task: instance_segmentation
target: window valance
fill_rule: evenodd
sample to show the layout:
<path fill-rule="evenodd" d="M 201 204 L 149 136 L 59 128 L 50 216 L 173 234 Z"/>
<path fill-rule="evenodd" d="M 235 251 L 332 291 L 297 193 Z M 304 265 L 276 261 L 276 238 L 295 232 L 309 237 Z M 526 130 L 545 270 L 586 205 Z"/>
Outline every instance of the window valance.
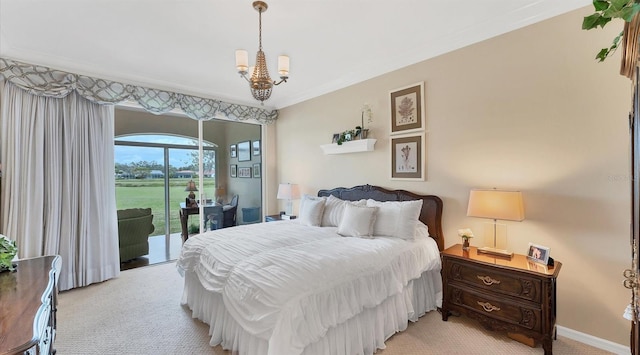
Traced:
<path fill-rule="evenodd" d="M 137 102 L 146 110 L 155 114 L 162 114 L 176 108 L 180 109 L 191 118 L 199 120 L 207 120 L 215 118 L 223 118 L 236 121 L 241 121 L 252 119 L 264 124 L 274 123 L 278 115 L 277 110 L 269 110 L 250 106 L 228 103 L 220 100 L 210 99 L 133 85 L 66 72 L 45 67 L 20 62 L 0 57 L 0 75 L 10 82 L 34 95 L 61 98 L 66 96 L 75 90 L 78 94 L 91 101 L 100 104 L 117 104 L 129 100 Z"/>

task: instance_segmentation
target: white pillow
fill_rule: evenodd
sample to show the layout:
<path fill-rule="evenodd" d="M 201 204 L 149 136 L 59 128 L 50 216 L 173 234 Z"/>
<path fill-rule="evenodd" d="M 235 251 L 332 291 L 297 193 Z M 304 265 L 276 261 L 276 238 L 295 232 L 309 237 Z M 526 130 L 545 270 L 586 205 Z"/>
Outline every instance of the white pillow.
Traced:
<path fill-rule="evenodd" d="M 428 229 L 428 226 L 422 222 L 418 220 L 417 225 L 416 223 L 415 238 L 413 239 L 421 239 L 428 238 L 430 237 Z"/>
<path fill-rule="evenodd" d="M 320 226 L 325 206 L 326 197 L 315 197 L 308 195 L 304 195 L 301 201 L 300 210 L 299 223 L 304 225 L 313 226 Z"/>
<path fill-rule="evenodd" d="M 423 200 L 401 201 L 393 201 L 381 202 L 370 199 L 367 202 L 367 206 L 379 208 L 374 226 L 373 235 L 378 236 L 387 236 L 399 238 L 412 241 L 415 237 L 417 223 L 422 207 Z"/>
<path fill-rule="evenodd" d="M 336 197 L 330 194 L 325 203 L 325 207 L 322 218 L 321 226 L 326 227 L 339 226 L 341 220 L 344 214 L 344 207 L 348 204 L 352 204 L 356 205 L 365 206 L 366 204 L 366 200 L 354 201 L 346 201 Z"/>
<path fill-rule="evenodd" d="M 373 226 L 375 222 L 376 218 L 377 207 L 358 206 L 349 203 L 345 205 L 343 216 L 338 227 L 338 234 L 343 236 L 358 237 L 371 237 L 373 230 Z"/>

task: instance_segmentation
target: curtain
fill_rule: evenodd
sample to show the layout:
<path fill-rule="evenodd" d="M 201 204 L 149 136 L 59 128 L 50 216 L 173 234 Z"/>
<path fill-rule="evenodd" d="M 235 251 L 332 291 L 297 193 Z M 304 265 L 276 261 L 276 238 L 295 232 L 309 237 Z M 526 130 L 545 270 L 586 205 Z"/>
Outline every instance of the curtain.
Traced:
<path fill-rule="evenodd" d="M 0 184 L 0 223 L 2 233 L 17 241 L 20 258 L 57 254 L 62 257 L 63 265 L 59 283 L 60 291 L 83 286 L 118 276 L 120 268 L 119 262 L 113 149 L 114 129 L 114 106 L 91 103 L 74 91 L 61 98 L 32 95 L 9 82 L 0 83 L 1 94 L 0 104 L 2 180 Z"/>
<path fill-rule="evenodd" d="M 73 91 L 92 102 L 103 104 L 117 104 L 128 100 L 136 102 L 147 111 L 156 114 L 166 113 L 173 109 L 181 109 L 189 117 L 199 120 L 208 120 L 216 118 L 238 121 L 243 121 L 251 119 L 262 124 L 270 124 L 276 121 L 279 111 L 225 102 L 220 100 L 210 99 L 111 81 L 72 73 L 16 61 L 0 57 L 0 76 L 4 76 L 6 80 L 35 95 L 45 95 L 53 97 L 63 97 Z"/>

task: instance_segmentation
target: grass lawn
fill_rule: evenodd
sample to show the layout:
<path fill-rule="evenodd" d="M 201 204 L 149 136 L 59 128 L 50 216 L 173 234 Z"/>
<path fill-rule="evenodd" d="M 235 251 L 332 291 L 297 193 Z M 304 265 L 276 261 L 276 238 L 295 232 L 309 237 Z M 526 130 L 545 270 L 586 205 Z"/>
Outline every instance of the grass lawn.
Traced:
<path fill-rule="evenodd" d="M 117 209 L 138 208 L 151 208 L 154 216 L 153 219 L 155 230 L 152 235 L 165 235 L 165 208 L 164 179 L 120 179 L 116 181 L 116 197 Z M 181 229 L 179 217 L 180 202 L 184 202 L 189 193 L 184 190 L 190 178 L 172 178 L 169 183 L 170 233 L 180 233 Z M 215 180 L 212 178 L 205 178 L 204 183 L 205 191 L 207 198 L 213 198 L 215 194 Z M 199 224 L 199 219 L 195 216 L 190 216 L 189 221 L 190 224 Z M 197 199 L 200 192 L 196 192 Z"/>

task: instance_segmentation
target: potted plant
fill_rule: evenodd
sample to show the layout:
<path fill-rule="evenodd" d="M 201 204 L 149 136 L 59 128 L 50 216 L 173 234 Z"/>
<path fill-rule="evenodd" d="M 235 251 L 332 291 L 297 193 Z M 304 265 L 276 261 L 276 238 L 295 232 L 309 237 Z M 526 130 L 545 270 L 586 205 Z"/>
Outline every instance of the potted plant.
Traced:
<path fill-rule="evenodd" d="M 621 19 L 627 22 L 631 22 L 636 15 L 640 12 L 640 4 L 635 0 L 594 0 L 593 4 L 595 12 L 588 16 L 584 17 L 582 25 L 582 30 L 591 30 L 599 27 L 603 28 L 614 19 Z M 614 53 L 619 46 L 624 35 L 624 30 L 614 38 L 610 47 L 604 48 L 596 55 L 596 59 L 601 62 Z"/>
<path fill-rule="evenodd" d="M 459 229 L 458 232 L 459 236 L 461 237 L 463 242 L 462 246 L 463 250 L 469 250 L 470 248 L 469 238 L 473 238 L 473 233 L 470 229 L 466 228 L 468 229 Z"/>
<path fill-rule="evenodd" d="M 5 235 L 0 235 L 0 272 L 8 270 L 9 271 L 14 271 L 16 266 L 12 261 L 16 255 L 18 250 L 15 241 L 11 241 Z"/>

